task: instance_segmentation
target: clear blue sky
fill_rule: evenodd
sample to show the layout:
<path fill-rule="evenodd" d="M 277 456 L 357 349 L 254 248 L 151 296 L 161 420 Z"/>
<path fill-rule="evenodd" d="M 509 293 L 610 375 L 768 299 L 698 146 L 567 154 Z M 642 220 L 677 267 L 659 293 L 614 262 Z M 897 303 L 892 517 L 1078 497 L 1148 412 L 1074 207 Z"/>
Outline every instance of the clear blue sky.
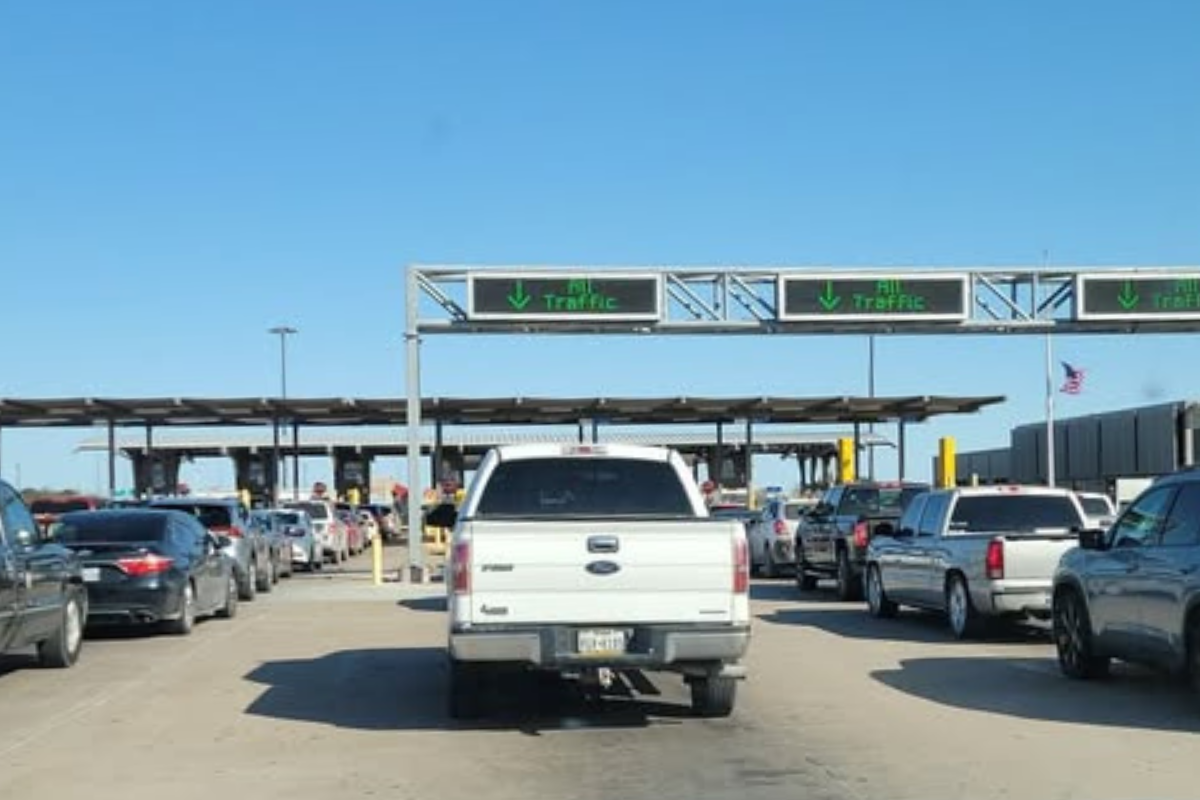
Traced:
<path fill-rule="evenodd" d="M 0 396 L 259 396 L 277 391 L 277 342 L 265 329 L 284 321 L 301 329 L 291 347 L 290 390 L 296 396 L 394 396 L 402 393 L 403 268 L 407 263 L 534 264 L 986 265 L 1039 263 L 1045 250 L 1056 265 L 1200 265 L 1200 4 L 1193 2 L 722 2 L 431 2 L 256 0 L 213 2 L 0 0 L 0 332 L 5 343 Z M 433 395 L 851 395 L 866 391 L 865 338 L 530 339 L 441 337 L 425 348 L 424 387 Z M 1036 337 L 883 338 L 878 344 L 879 394 L 1005 394 L 1006 406 L 923 426 L 911 436 L 911 468 L 925 476 L 938 435 L 956 435 L 961 451 L 1005 445 L 1010 427 L 1043 415 L 1042 342 Z M 1084 395 L 1059 399 L 1060 416 L 1200 395 L 1193 335 L 1149 337 L 1062 337 L 1057 354 L 1089 370 Z M 96 431 L 32 432 L 3 432 L 2 475 L 27 484 L 96 486 L 98 459 L 72 450 Z"/>

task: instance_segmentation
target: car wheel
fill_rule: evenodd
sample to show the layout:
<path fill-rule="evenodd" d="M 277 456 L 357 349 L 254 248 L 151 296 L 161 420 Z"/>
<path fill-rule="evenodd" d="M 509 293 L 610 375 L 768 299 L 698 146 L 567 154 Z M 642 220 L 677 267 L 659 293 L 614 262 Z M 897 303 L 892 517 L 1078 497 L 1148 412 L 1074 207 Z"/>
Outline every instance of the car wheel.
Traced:
<path fill-rule="evenodd" d="M 170 634 L 185 636 L 190 634 L 194 627 L 196 616 L 196 605 L 193 585 L 189 582 L 184 585 L 179 602 L 180 613 L 177 619 L 167 621 L 164 626 L 165 630 Z"/>
<path fill-rule="evenodd" d="M 45 667 L 54 668 L 68 668 L 77 661 L 82 648 L 84 626 L 85 624 L 83 608 L 78 595 L 72 591 L 65 599 L 59 626 L 51 637 L 37 644 L 37 653 L 40 664 Z"/>
<path fill-rule="evenodd" d="M 217 616 L 226 619 L 231 619 L 235 617 L 238 611 L 239 593 L 239 589 L 236 577 L 231 570 L 228 580 L 225 603 L 221 609 L 217 612 Z"/>
<path fill-rule="evenodd" d="M 256 562 L 252 560 L 249 564 L 245 573 L 242 578 L 239 588 L 239 599 L 245 601 L 253 601 L 257 593 L 258 579 L 258 570 Z"/>
<path fill-rule="evenodd" d="M 262 569 L 258 570 L 256 587 L 259 593 L 267 593 L 271 592 L 275 577 L 276 566 L 274 560 L 268 556 Z"/>
<path fill-rule="evenodd" d="M 1089 679 L 1105 676 L 1111 661 L 1106 657 L 1094 654 L 1094 643 L 1088 614 L 1082 600 L 1075 591 L 1066 588 L 1054 599 L 1052 619 L 1053 635 L 1061 671 L 1070 678 Z"/>
<path fill-rule="evenodd" d="M 965 579 L 960 575 L 953 575 L 946 588 L 945 606 L 950 628 L 955 638 L 960 640 L 975 637 L 981 634 L 983 626 L 982 620 L 973 606 Z"/>
<path fill-rule="evenodd" d="M 849 558 L 847 551 L 843 549 L 838 552 L 836 581 L 837 585 L 837 596 L 844 601 L 853 601 L 861 598 L 861 578 L 855 576 Z"/>
<path fill-rule="evenodd" d="M 696 715 L 706 717 L 728 717 L 734 709 L 737 690 L 737 680 L 730 677 L 712 675 L 693 679 L 690 683 L 692 710 Z"/>
<path fill-rule="evenodd" d="M 1194 693 L 1200 696 L 1200 617 L 1194 613 L 1187 626 L 1187 676 Z"/>
<path fill-rule="evenodd" d="M 451 658 L 449 662 L 448 711 L 451 718 L 461 720 L 477 718 L 483 714 L 485 700 L 482 665 L 464 662 Z"/>
<path fill-rule="evenodd" d="M 868 568 L 866 576 L 866 597 L 870 614 L 877 618 L 891 618 L 896 616 L 898 609 L 898 604 L 888 598 L 883 585 L 880 571 L 877 565 L 872 564 Z"/>

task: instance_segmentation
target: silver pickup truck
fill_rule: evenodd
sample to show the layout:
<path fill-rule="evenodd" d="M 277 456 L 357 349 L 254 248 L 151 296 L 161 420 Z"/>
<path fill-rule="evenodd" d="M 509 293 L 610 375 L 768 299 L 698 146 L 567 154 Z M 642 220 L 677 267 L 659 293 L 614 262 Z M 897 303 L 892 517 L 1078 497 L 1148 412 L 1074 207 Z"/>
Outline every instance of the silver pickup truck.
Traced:
<path fill-rule="evenodd" d="M 1076 545 L 1079 531 L 1086 527 L 1086 518 L 1075 494 L 1071 490 L 1026 486 L 988 486 L 931 491 L 915 498 L 895 527 L 879 527 L 868 549 L 865 588 L 870 613 L 878 617 L 893 617 L 901 604 L 944 612 L 956 639 L 982 634 L 988 620 L 1003 617 L 1050 617 L 1053 576 L 1062 554 Z"/>

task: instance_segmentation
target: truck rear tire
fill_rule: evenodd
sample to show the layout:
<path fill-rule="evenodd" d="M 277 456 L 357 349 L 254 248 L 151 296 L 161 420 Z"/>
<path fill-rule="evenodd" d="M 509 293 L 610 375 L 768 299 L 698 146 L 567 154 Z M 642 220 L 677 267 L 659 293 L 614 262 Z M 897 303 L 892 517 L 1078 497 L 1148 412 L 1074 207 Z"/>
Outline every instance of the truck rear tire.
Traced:
<path fill-rule="evenodd" d="M 480 665 L 461 661 L 451 658 L 449 662 L 448 711 L 450 717 L 459 720 L 475 719 L 481 716 L 484 708 L 484 691 L 482 669 Z"/>
<path fill-rule="evenodd" d="M 808 565 L 803 548 L 798 539 L 797 541 L 796 552 L 796 581 L 798 591 L 803 592 L 816 590 L 818 586 L 818 578 L 808 571 Z"/>
<path fill-rule="evenodd" d="M 841 549 L 837 555 L 837 594 L 840 600 L 848 601 L 860 600 L 862 595 L 861 576 L 855 577 L 846 549 Z"/>
<path fill-rule="evenodd" d="M 951 575 L 946 587 L 945 607 L 952 634 L 959 640 L 975 638 L 983 634 L 985 627 L 984 620 L 974 608 L 965 578 L 960 574 Z"/>
<path fill-rule="evenodd" d="M 690 684 L 692 710 L 696 715 L 709 718 L 727 717 L 731 715 L 735 705 L 738 681 L 734 678 L 715 675 L 693 678 Z"/>
<path fill-rule="evenodd" d="M 775 564 L 770 545 L 769 543 L 764 546 L 763 559 L 763 563 L 760 572 L 761 576 L 766 579 L 774 579 L 778 577 L 779 571 Z"/>

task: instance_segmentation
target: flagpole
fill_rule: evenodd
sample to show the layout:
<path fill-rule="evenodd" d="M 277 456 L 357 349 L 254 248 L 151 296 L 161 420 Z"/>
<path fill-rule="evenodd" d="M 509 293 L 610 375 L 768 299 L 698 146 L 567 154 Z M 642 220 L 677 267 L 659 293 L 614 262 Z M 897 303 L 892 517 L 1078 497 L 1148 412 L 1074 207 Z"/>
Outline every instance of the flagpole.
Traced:
<path fill-rule="evenodd" d="M 1054 403 L 1054 385 L 1052 336 L 1048 331 L 1045 337 L 1045 392 L 1047 456 L 1047 478 L 1046 485 L 1053 488 L 1056 484 L 1055 468 Z"/>

